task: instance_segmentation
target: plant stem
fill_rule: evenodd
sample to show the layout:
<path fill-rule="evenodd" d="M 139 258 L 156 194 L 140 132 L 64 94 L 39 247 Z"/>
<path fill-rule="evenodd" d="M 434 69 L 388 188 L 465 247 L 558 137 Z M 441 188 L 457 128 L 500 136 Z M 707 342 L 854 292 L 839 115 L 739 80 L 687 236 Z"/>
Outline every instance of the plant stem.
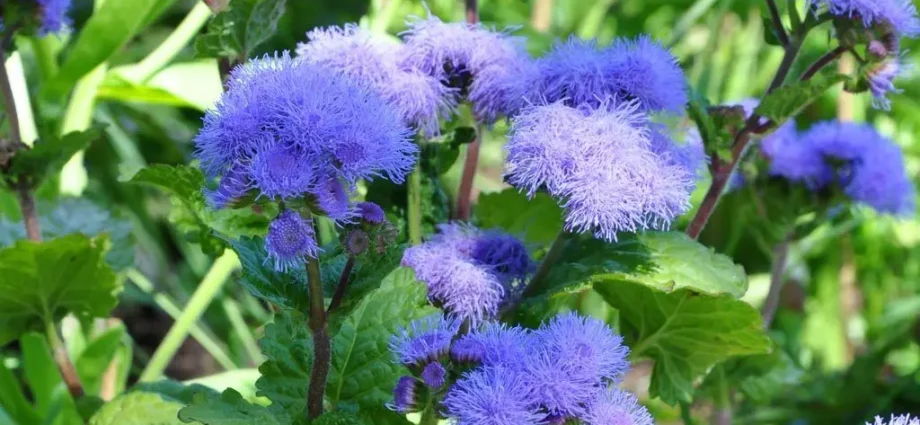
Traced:
<path fill-rule="evenodd" d="M 773 24 L 776 35 L 782 46 L 787 46 L 790 41 L 789 37 L 782 22 L 778 8 L 776 4 L 775 0 L 766 0 Z"/>
<path fill-rule="evenodd" d="M 712 423 L 715 425 L 731 425 L 733 416 L 732 407 L 732 390 L 726 378 L 724 369 L 720 368 L 717 372 L 719 375 L 714 402 L 715 407 L 712 413 Z"/>
<path fill-rule="evenodd" d="M 189 334 L 190 330 L 203 314 L 220 292 L 231 273 L 239 266 L 239 260 L 233 251 L 227 249 L 222 256 L 215 260 L 210 269 L 206 274 L 189 300 L 185 308 L 172 326 L 140 375 L 139 382 L 148 382 L 158 379 Z"/>
<path fill-rule="evenodd" d="M 549 250 L 542 260 L 541 264 L 522 294 L 522 299 L 533 295 L 543 288 L 543 282 L 548 275 L 552 267 L 559 258 L 568 244 L 570 235 L 565 230 L 561 230 L 554 241 Z"/>
<path fill-rule="evenodd" d="M 819 72 L 825 67 L 842 56 L 842 55 L 850 48 L 842 45 L 822 56 L 817 60 L 802 74 L 801 78 L 802 82 L 808 80 Z"/>
<path fill-rule="evenodd" d="M 59 370 L 60 374 L 72 397 L 76 399 L 84 396 L 84 390 L 78 374 L 68 355 L 66 347 L 59 334 L 50 312 L 45 313 L 45 330 L 49 345 L 52 351 L 55 362 Z"/>
<path fill-rule="evenodd" d="M 680 406 L 681 417 L 684 425 L 695 425 L 695 422 L 692 417 L 691 407 L 689 403 L 681 401 Z"/>
<path fill-rule="evenodd" d="M 227 353 L 223 346 L 212 336 L 213 332 L 209 331 L 206 324 L 196 321 L 189 327 L 189 334 L 193 338 L 204 348 L 207 353 L 211 355 L 220 366 L 229 370 L 236 369 L 237 366 Z M 132 268 L 125 271 L 125 276 L 129 279 L 143 292 L 151 296 L 156 305 L 175 321 L 182 315 L 182 311 L 171 297 L 164 293 L 159 293 L 155 292 L 153 283 L 137 269 Z"/>
<path fill-rule="evenodd" d="M 479 21 L 478 4 L 478 0 L 464 0 L 465 8 L 465 12 L 466 22 L 470 24 L 477 24 Z"/>
<path fill-rule="evenodd" d="M 327 328 L 319 260 L 316 258 L 306 257 L 306 266 L 310 303 L 309 327 L 313 334 L 314 356 L 307 397 L 307 407 L 308 419 L 312 420 L 322 415 L 324 392 L 330 366 L 331 344 Z"/>
<path fill-rule="evenodd" d="M 482 125 L 477 125 L 476 137 L 473 140 L 467 147 L 465 162 L 457 195 L 456 219 L 461 220 L 469 220 L 471 213 L 472 193 L 476 174 L 478 167 L 478 163 L 482 130 Z"/>
<path fill-rule="evenodd" d="M 39 242 L 42 240 L 40 226 L 35 206 L 34 196 L 30 185 L 25 177 L 20 176 L 20 180 L 17 185 L 17 192 L 23 221 L 28 238 L 33 241 Z"/>
<path fill-rule="evenodd" d="M 264 360 L 260 349 L 249 327 L 246 323 L 239 308 L 233 299 L 227 297 L 222 300 L 222 307 L 228 318 L 234 331 L 240 340 L 250 360 L 250 364 L 258 366 Z"/>
<path fill-rule="evenodd" d="M 420 420 L 419 425 L 437 425 L 440 420 L 438 416 L 437 409 L 432 406 L 428 406 L 423 412 Z"/>
<path fill-rule="evenodd" d="M 795 41 L 785 46 L 785 54 L 775 75 L 771 83 L 766 92 L 766 94 L 770 94 L 778 88 L 783 85 L 801 49 L 801 42 Z"/>
<path fill-rule="evenodd" d="M 2 91 L 3 103 L 10 129 L 10 140 L 5 140 L 0 136 L 0 155 L 10 152 L 14 149 L 18 148 L 22 142 L 21 136 L 20 125 L 17 114 L 16 104 L 10 79 L 6 66 L 7 59 L 6 48 L 9 44 L 11 34 L 0 44 L 0 93 Z M 1 165 L 6 161 L 0 161 Z"/>
<path fill-rule="evenodd" d="M 353 255 L 349 255 L 346 263 L 341 273 L 337 286 L 330 304 L 327 310 L 327 314 L 328 314 L 335 310 L 340 304 L 346 293 L 352 270 L 355 264 L 355 258 Z"/>
<path fill-rule="evenodd" d="M 422 196 L 421 192 L 422 176 L 421 165 L 418 161 L 409 177 L 407 191 L 407 221 L 409 241 L 413 245 L 419 245 L 422 241 L 422 229 L 421 225 L 422 217 Z"/>
<path fill-rule="evenodd" d="M 785 274 L 787 259 L 792 237 L 789 235 L 784 240 L 774 247 L 771 271 L 771 276 L 769 290 L 762 309 L 763 325 L 765 329 L 769 329 L 774 318 L 779 305 L 781 289 L 785 281 Z"/>
<path fill-rule="evenodd" d="M 212 15 L 210 7 L 203 2 L 198 2 L 169 36 L 153 51 L 138 63 L 130 67 L 127 73 L 132 80 L 139 83 L 146 81 L 163 68 L 181 52 L 198 33 Z"/>

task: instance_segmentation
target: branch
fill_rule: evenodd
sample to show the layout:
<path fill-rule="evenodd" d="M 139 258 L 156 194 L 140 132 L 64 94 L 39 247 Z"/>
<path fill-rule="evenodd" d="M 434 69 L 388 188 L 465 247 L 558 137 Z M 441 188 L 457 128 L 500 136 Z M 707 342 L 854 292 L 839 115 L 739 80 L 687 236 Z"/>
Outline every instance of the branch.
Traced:
<path fill-rule="evenodd" d="M 469 220 L 471 213 L 472 193 L 476 172 L 477 172 L 480 147 L 480 142 L 482 130 L 482 126 L 478 124 L 475 138 L 468 146 L 460 184 L 458 191 L 457 198 L 456 219 L 461 220 Z"/>
<path fill-rule="evenodd" d="M 778 8 L 776 4 L 775 0 L 766 0 L 776 34 L 776 35 L 782 46 L 788 46 L 790 42 L 789 37 L 782 22 Z"/>
<path fill-rule="evenodd" d="M 350 255 L 342 271 L 335 291 L 332 299 L 326 313 L 327 315 L 334 311 L 341 303 L 347 290 L 347 288 L 355 262 L 355 256 Z"/>
<path fill-rule="evenodd" d="M 786 239 L 777 245 L 774 249 L 773 254 L 770 285 L 768 293 L 762 308 L 763 323 L 764 329 L 769 329 L 775 316 L 779 303 L 781 289 L 785 281 L 784 277 L 788 255 L 792 237 L 789 234 Z"/>
<path fill-rule="evenodd" d="M 307 398 L 307 407 L 308 419 L 313 420 L 323 414 L 323 406 L 324 392 L 327 381 L 330 366 L 331 350 L 331 343 L 327 328 L 319 261 L 315 258 L 307 257 L 306 266 L 310 303 L 309 327 L 313 334 L 314 350 L 314 359 L 310 377 Z"/>
<path fill-rule="evenodd" d="M 811 65 L 801 77 L 802 82 L 803 81 L 809 80 L 828 65 L 842 56 L 850 48 L 842 45 L 822 56 Z"/>
<path fill-rule="evenodd" d="M 25 177 L 20 176 L 17 186 L 17 192 L 23 221 L 27 236 L 32 241 L 37 242 L 41 242 L 41 232 L 38 217 L 35 206 L 35 202 L 31 187 Z"/>

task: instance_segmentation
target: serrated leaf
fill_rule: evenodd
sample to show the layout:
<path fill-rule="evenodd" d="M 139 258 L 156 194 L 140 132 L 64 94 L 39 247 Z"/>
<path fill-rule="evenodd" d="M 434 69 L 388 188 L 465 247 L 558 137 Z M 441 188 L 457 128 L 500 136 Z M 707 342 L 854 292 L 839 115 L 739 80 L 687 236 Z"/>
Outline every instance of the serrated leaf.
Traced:
<path fill-rule="evenodd" d="M 121 287 L 112 271 L 104 262 L 103 258 L 107 243 L 105 238 L 91 239 L 83 235 L 74 234 L 40 243 L 28 241 L 20 241 L 10 247 L 0 250 L 0 346 L 29 330 L 44 330 L 45 321 L 59 319 L 71 313 L 83 318 L 106 317 L 117 302 L 116 294 Z"/>
<path fill-rule="evenodd" d="M 663 291 L 644 284 L 614 279 L 595 282 L 594 287 L 610 305 L 618 310 L 622 326 L 634 356 L 653 358 L 655 364 L 650 381 L 650 394 L 670 404 L 692 401 L 694 381 L 714 365 L 734 356 L 761 354 L 771 351 L 771 341 L 763 331 L 760 313 L 751 306 L 728 295 L 713 296 L 699 293 L 689 286 L 672 291 Z"/>
<path fill-rule="evenodd" d="M 305 268 L 301 267 L 284 272 L 276 271 L 271 263 L 266 261 L 267 253 L 264 247 L 264 239 L 244 237 L 237 240 L 231 241 L 231 246 L 238 256 L 241 263 L 243 272 L 240 282 L 253 295 L 264 300 L 285 308 L 309 312 L 309 301 Z"/>
<path fill-rule="evenodd" d="M 313 421 L 311 425 L 364 425 L 365 423 L 355 414 L 347 411 L 335 410 L 337 411 L 328 412 L 320 416 Z"/>
<path fill-rule="evenodd" d="M 227 389 L 219 397 L 212 394 L 200 393 L 195 395 L 190 405 L 180 409 L 178 416 L 179 420 L 186 423 L 200 423 L 206 425 L 290 425 L 292 420 L 281 412 L 272 412 L 268 408 L 252 404 L 243 399 L 239 393 L 232 389 Z"/>
<path fill-rule="evenodd" d="M 380 287 L 369 294 L 343 322 L 338 332 L 332 339 L 333 354 L 327 389 L 327 398 L 333 405 L 343 402 L 353 402 L 363 409 L 379 408 L 392 399 L 392 392 L 398 378 L 407 372 L 404 367 L 394 362 L 388 346 L 391 336 L 414 320 L 435 313 L 436 309 L 428 305 L 426 287 L 417 281 L 411 269 L 399 268 L 384 279 Z"/>
<path fill-rule="evenodd" d="M 58 200 L 52 204 L 40 204 L 38 208 L 42 238 L 46 240 L 78 232 L 91 238 L 104 234 L 111 240 L 111 247 L 106 254 L 106 262 L 116 271 L 132 266 L 134 262 L 134 245 L 131 222 L 113 217 L 111 213 L 86 199 L 69 197 Z M 21 222 L 12 222 L 0 217 L 0 247 L 5 247 L 26 238 L 25 229 Z"/>
<path fill-rule="evenodd" d="M 71 157 L 78 152 L 86 149 L 92 141 L 100 139 L 104 127 L 98 125 L 92 127 L 88 130 L 80 132 L 72 132 L 60 138 L 51 136 L 40 139 L 32 148 L 21 150 L 13 157 L 10 169 L 11 173 L 18 176 L 28 176 L 36 187 L 49 175 L 60 170 Z"/>
<path fill-rule="evenodd" d="M 313 352 L 312 338 L 307 327 L 307 319 L 303 314 L 288 310 L 277 314 L 273 323 L 265 327 L 265 334 L 260 341 L 261 350 L 267 359 L 258 369 L 262 376 L 256 381 L 257 395 L 269 398 L 272 402 L 271 409 L 283 411 L 291 417 L 300 417 L 304 415 L 309 378 L 312 366 Z"/>
<path fill-rule="evenodd" d="M 554 199 L 543 193 L 539 193 L 531 199 L 514 189 L 510 188 L 500 192 L 480 195 L 475 211 L 475 215 L 479 225 L 482 229 L 495 228 L 500 228 L 511 234 L 521 237 L 528 243 L 546 245 L 552 242 L 563 226 L 562 211 Z"/>
<path fill-rule="evenodd" d="M 116 326 L 96 336 L 80 353 L 74 360 L 75 366 L 86 393 L 92 395 L 99 395 L 102 386 L 103 378 L 117 352 L 124 342 L 126 336 L 124 326 Z"/>
<path fill-rule="evenodd" d="M 207 33 L 199 37 L 195 43 L 196 52 L 199 56 L 218 57 L 225 57 L 237 60 L 247 59 L 253 52 L 256 47 L 270 38 L 276 30 L 278 21 L 285 10 L 286 0 L 233 0 L 227 8 L 212 19 L 208 25 Z"/>
<path fill-rule="evenodd" d="M 177 418 L 178 412 L 184 407 L 184 403 L 157 393 L 137 391 L 133 391 L 122 395 L 118 397 L 98 410 L 89 421 L 89 425 L 180 425 L 184 423 Z"/>
<path fill-rule="evenodd" d="M 834 86 L 850 79 L 845 75 L 834 73 L 830 74 L 818 74 L 809 80 L 796 82 L 779 88 L 773 92 L 765 96 L 755 110 L 755 114 L 770 119 L 775 123 L 775 127 L 779 127 L 789 119 L 795 116 Z"/>

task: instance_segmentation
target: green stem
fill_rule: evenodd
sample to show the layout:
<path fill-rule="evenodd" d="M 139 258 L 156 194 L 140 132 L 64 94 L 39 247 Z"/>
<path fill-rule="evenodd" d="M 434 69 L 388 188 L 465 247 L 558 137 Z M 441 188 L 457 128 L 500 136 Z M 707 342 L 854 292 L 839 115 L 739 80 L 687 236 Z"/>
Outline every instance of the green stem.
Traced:
<path fill-rule="evenodd" d="M 78 374 L 68 355 L 67 349 L 59 334 L 50 312 L 45 313 L 45 328 L 47 340 L 52 351 L 54 360 L 58 368 L 62 378 L 70 394 L 76 399 L 84 395 L 84 390 Z"/>
<path fill-rule="evenodd" d="M 694 421 L 692 416 L 691 407 L 689 403 L 681 401 L 680 406 L 681 417 L 684 425 L 695 425 L 695 421 Z"/>
<path fill-rule="evenodd" d="M 733 416 L 732 407 L 732 391 L 726 378 L 724 369 L 720 367 L 714 372 L 718 374 L 716 393 L 713 400 L 715 407 L 712 414 L 712 421 L 713 425 L 731 425 Z"/>
<path fill-rule="evenodd" d="M 126 73 L 130 79 L 138 83 L 144 82 L 154 75 L 163 68 L 179 54 L 199 32 L 201 28 L 205 25 L 212 15 L 211 9 L 203 2 L 199 2 L 175 29 L 158 47 L 136 65 L 131 67 Z"/>
<path fill-rule="evenodd" d="M 239 261 L 234 252 L 228 250 L 215 261 L 195 291 L 182 312 L 168 332 L 139 377 L 139 382 L 148 382 L 159 378 L 188 335 L 191 328 L 217 296 L 230 275 L 239 265 Z"/>
<path fill-rule="evenodd" d="M 308 419 L 312 420 L 322 415 L 324 394 L 330 366 L 331 354 L 331 343 L 327 328 L 319 260 L 316 258 L 306 257 L 306 266 L 310 303 L 309 327 L 313 334 L 314 356 L 307 396 L 307 409 Z"/>
<path fill-rule="evenodd" d="M 229 320 L 234 331 L 238 336 L 246 351 L 252 365 L 259 365 L 263 359 L 260 349 L 249 327 L 246 323 L 242 315 L 241 311 L 237 305 L 235 300 L 226 297 L 221 304 Z"/>
<path fill-rule="evenodd" d="M 544 282 L 552 267 L 559 258 L 568 244 L 570 236 L 565 230 L 561 230 L 548 251 L 530 282 L 523 292 L 522 299 L 529 297 L 540 291 L 543 287 Z"/>
<path fill-rule="evenodd" d="M 421 192 L 422 176 L 421 165 L 418 161 L 409 178 L 407 185 L 407 210 L 408 232 L 409 240 L 412 245 L 419 245 L 422 241 L 422 196 Z"/>
<path fill-rule="evenodd" d="M 434 406 L 428 406 L 423 412 L 420 420 L 419 425 L 437 425 L 440 420 L 437 410 Z"/>
<path fill-rule="evenodd" d="M 33 49 L 41 78 L 46 81 L 49 80 L 57 74 L 59 70 L 59 66 L 55 56 L 61 51 L 62 42 L 58 37 L 52 36 L 46 36 L 44 37 L 31 37 L 30 43 Z"/>
<path fill-rule="evenodd" d="M 137 269 L 132 268 L 125 271 L 125 276 L 130 280 L 143 292 L 152 297 L 155 304 L 175 321 L 181 316 L 182 310 L 174 300 L 166 294 L 156 292 L 153 283 Z M 213 332 L 209 331 L 206 324 L 196 321 L 189 327 L 189 335 L 197 341 L 215 360 L 222 367 L 229 370 L 236 369 L 237 366 L 227 353 L 221 344 L 212 336 Z"/>

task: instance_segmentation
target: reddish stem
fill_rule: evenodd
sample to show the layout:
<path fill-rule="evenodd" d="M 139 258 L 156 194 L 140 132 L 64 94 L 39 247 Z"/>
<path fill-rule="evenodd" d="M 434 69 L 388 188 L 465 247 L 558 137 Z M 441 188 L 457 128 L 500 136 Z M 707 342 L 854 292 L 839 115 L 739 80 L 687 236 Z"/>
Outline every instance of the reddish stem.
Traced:
<path fill-rule="evenodd" d="M 477 126 L 477 134 L 474 140 L 468 146 L 462 175 L 458 191 L 457 198 L 456 219 L 461 220 L 469 220 L 471 214 L 472 202 L 472 194 L 476 172 L 477 172 L 480 147 L 480 142 L 481 126 Z"/>

